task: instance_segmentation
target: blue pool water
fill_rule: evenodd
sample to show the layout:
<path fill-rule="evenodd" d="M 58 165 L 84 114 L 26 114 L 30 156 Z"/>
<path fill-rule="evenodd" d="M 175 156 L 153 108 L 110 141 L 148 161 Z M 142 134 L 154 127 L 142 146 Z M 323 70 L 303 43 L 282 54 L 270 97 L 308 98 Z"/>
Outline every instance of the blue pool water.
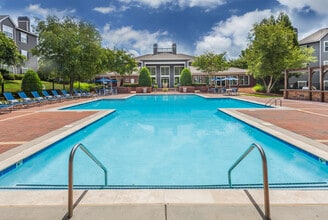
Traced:
<path fill-rule="evenodd" d="M 199 187 L 212 185 L 224 187 L 228 184 L 227 173 L 230 167 L 243 152 L 253 143 L 258 143 L 263 147 L 268 160 L 269 180 L 270 186 L 302 186 L 327 185 L 328 177 L 328 166 L 318 161 L 316 157 L 303 152 L 292 146 L 280 140 L 217 110 L 217 108 L 264 108 L 264 106 L 232 99 L 207 99 L 197 96 L 179 95 L 173 96 L 135 96 L 126 100 L 99 100 L 68 108 L 70 110 L 107 109 L 117 109 L 114 113 L 99 120 L 51 146 L 33 158 L 25 161 L 22 165 L 0 176 L 0 187 L 27 186 L 67 185 L 68 173 L 68 159 L 71 148 L 78 143 L 82 143 L 108 168 L 108 184 L 116 186 L 170 186 Z M 262 184 L 262 170 L 260 154 L 255 150 L 246 157 L 232 173 L 232 183 L 243 185 Z M 74 161 L 74 184 L 81 185 L 100 185 L 104 183 L 104 174 L 82 151 L 77 151 Z"/>

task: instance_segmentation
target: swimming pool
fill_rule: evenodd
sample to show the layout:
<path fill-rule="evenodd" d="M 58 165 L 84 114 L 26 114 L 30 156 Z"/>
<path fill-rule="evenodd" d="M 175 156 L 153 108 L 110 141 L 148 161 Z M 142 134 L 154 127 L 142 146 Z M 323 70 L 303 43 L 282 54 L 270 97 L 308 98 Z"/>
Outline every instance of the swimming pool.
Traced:
<path fill-rule="evenodd" d="M 227 187 L 227 171 L 237 158 L 254 142 L 260 144 L 264 149 L 268 159 L 270 187 L 310 187 L 327 186 L 328 175 L 327 165 L 320 162 L 317 157 L 303 152 L 295 147 L 244 123 L 216 109 L 219 108 L 265 108 L 261 105 L 227 98 L 221 99 L 206 99 L 198 96 L 182 95 L 173 96 L 137 96 L 124 100 L 99 100 L 67 108 L 64 110 L 116 109 L 116 112 L 86 127 L 53 145 L 9 172 L 3 172 L 0 178 L 0 186 L 7 187 L 53 187 L 60 186 L 64 187 L 67 183 L 67 167 L 69 152 L 76 143 L 83 143 L 108 169 L 108 182 L 111 187 L 126 188 L 221 188 Z M 261 186 L 262 182 L 261 160 L 258 152 L 254 151 L 234 170 L 232 177 L 233 184 L 244 188 Z M 86 188 L 103 184 L 103 172 L 81 152 L 78 151 L 75 158 L 74 185 L 88 185 Z"/>

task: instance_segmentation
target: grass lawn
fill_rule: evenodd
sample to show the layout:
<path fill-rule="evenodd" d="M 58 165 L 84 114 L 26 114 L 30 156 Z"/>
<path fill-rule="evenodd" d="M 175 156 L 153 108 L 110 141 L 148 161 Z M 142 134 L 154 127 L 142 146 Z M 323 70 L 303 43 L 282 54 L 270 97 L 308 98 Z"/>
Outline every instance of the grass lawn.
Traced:
<path fill-rule="evenodd" d="M 4 88 L 4 92 L 18 92 L 22 90 L 21 87 L 21 80 L 5 80 Z M 42 81 L 42 85 L 44 85 L 45 89 L 53 89 L 53 83 L 51 82 Z M 54 86 L 55 89 L 62 89 L 64 88 L 62 84 L 59 84 L 55 83 Z M 67 89 L 70 87 L 67 85 L 65 85 L 65 89 Z"/>
<path fill-rule="evenodd" d="M 257 93 L 246 93 L 242 95 L 247 96 L 251 96 L 263 98 L 278 98 L 283 96 L 278 94 L 273 94 Z"/>

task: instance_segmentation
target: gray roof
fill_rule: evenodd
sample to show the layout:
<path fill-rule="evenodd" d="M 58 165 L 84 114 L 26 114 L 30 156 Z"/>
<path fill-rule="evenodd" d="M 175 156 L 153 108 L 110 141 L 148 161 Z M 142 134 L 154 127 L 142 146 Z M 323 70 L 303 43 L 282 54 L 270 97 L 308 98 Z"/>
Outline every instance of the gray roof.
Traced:
<path fill-rule="evenodd" d="M 193 58 L 193 56 L 188 55 L 184 54 L 180 54 L 164 53 L 161 53 L 157 54 L 149 54 L 141 56 L 134 58 L 138 61 L 157 61 L 162 60 L 160 61 L 167 60 L 192 60 Z"/>
<path fill-rule="evenodd" d="M 0 21 L 9 16 L 7 15 L 0 15 Z"/>
<path fill-rule="evenodd" d="M 219 76 L 238 75 L 244 75 L 248 72 L 247 71 L 246 69 L 242 69 L 234 67 L 229 67 L 227 70 L 221 71 L 214 73 L 214 75 Z M 189 66 L 190 70 L 193 75 L 208 75 L 208 73 L 205 73 L 193 66 Z"/>
<path fill-rule="evenodd" d="M 299 41 L 299 44 L 302 45 L 311 43 L 318 42 L 324 37 L 328 34 L 328 28 L 323 28 L 312 34 Z"/>

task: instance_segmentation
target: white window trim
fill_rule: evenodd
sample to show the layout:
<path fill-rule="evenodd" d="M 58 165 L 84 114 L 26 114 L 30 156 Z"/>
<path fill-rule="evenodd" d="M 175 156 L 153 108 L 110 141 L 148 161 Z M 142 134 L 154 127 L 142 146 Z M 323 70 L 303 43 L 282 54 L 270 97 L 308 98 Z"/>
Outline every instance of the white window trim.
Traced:
<path fill-rule="evenodd" d="M 20 35 L 20 40 L 22 43 L 26 43 L 27 45 L 28 39 L 28 35 L 25 33 L 21 32 Z M 26 37 L 23 37 L 24 36 Z"/>
<path fill-rule="evenodd" d="M 182 66 L 174 66 L 174 76 L 180 76 L 181 75 L 181 71 L 185 68 Z M 181 68 L 180 73 L 178 74 L 176 74 L 176 68 Z"/>
<path fill-rule="evenodd" d="M 323 44 L 323 48 L 324 46 L 323 50 L 324 52 L 328 52 L 328 41 L 324 41 Z M 326 45 L 327 43 L 327 46 Z M 327 51 L 326 49 L 327 48 Z"/>
<path fill-rule="evenodd" d="M 10 38 L 14 39 L 14 28 L 11 27 L 6 25 L 3 25 L 2 30 L 3 28 L 3 33 Z"/>
<path fill-rule="evenodd" d="M 328 60 L 324 60 L 323 63 L 323 65 L 328 65 Z"/>
<path fill-rule="evenodd" d="M 170 75 L 170 66 L 160 66 L 160 73 L 161 77 L 169 77 Z M 168 74 L 164 75 L 162 73 L 162 68 L 168 68 L 169 72 L 168 70 Z"/>
<path fill-rule="evenodd" d="M 21 50 L 21 55 L 25 56 L 28 60 L 28 51 L 24 50 Z"/>

